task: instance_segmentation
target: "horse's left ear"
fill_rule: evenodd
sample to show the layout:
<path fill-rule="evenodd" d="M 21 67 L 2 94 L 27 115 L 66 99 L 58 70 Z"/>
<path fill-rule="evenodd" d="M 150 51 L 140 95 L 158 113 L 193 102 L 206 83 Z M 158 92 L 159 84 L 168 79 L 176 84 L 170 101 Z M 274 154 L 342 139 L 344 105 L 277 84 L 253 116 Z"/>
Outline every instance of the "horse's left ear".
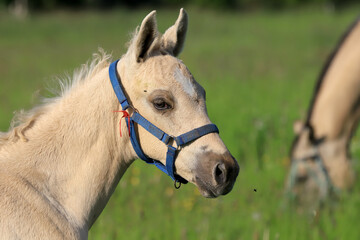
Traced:
<path fill-rule="evenodd" d="M 174 56 L 178 56 L 181 52 L 183 48 L 186 36 L 187 29 L 188 25 L 188 16 L 186 12 L 182 7 L 180 10 L 179 16 L 174 25 L 169 28 L 163 35 L 161 40 L 162 48 Z"/>

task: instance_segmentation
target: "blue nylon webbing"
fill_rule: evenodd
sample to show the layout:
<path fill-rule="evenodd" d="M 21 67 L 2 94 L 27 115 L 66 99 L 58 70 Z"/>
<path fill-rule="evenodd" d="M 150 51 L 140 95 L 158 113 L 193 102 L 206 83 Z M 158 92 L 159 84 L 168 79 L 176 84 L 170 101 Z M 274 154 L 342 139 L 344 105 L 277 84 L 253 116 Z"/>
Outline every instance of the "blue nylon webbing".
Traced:
<path fill-rule="evenodd" d="M 167 155 L 166 160 L 166 168 L 168 173 L 170 177 L 174 179 L 175 178 L 174 173 L 174 163 L 176 152 L 176 148 L 175 148 L 172 146 L 168 145 Z"/>
<path fill-rule="evenodd" d="M 134 121 L 139 124 L 148 131 L 152 134 L 157 138 L 166 144 L 168 144 L 171 137 L 163 131 L 161 130 L 146 119 L 140 114 L 136 112 L 132 115 L 133 122 Z"/>
<path fill-rule="evenodd" d="M 175 138 L 175 140 L 178 146 L 181 146 L 197 139 L 198 138 L 210 133 L 214 132 L 219 133 L 219 131 L 216 125 L 214 124 L 209 124 L 192 130 Z"/>
<path fill-rule="evenodd" d="M 119 60 L 117 60 L 111 64 L 109 68 L 109 74 L 110 80 L 112 84 L 114 91 L 121 105 L 123 110 L 126 110 L 129 106 L 129 104 L 125 95 L 120 85 L 120 81 L 118 81 L 118 79 L 116 67 Z"/>

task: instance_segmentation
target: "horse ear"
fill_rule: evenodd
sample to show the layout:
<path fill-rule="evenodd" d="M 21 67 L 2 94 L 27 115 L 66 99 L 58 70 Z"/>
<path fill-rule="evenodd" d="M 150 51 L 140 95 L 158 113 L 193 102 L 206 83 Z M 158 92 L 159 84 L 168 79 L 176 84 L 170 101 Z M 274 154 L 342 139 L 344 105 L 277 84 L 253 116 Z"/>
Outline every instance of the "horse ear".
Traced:
<path fill-rule="evenodd" d="M 299 135 L 304 126 L 304 123 L 300 120 L 296 120 L 293 124 L 293 130 L 296 135 Z"/>
<path fill-rule="evenodd" d="M 136 36 L 135 37 L 135 41 L 133 42 L 136 61 L 139 62 L 144 61 L 151 51 L 151 48 L 154 41 L 157 38 L 158 34 L 156 18 L 156 11 L 154 10 L 147 15 L 142 22 L 139 30 Z"/>
<path fill-rule="evenodd" d="M 161 41 L 162 43 L 162 48 L 174 56 L 178 56 L 182 50 L 183 48 L 186 36 L 188 24 L 188 16 L 186 12 L 182 7 L 180 11 L 178 18 L 173 26 L 170 27 L 164 34 Z"/>

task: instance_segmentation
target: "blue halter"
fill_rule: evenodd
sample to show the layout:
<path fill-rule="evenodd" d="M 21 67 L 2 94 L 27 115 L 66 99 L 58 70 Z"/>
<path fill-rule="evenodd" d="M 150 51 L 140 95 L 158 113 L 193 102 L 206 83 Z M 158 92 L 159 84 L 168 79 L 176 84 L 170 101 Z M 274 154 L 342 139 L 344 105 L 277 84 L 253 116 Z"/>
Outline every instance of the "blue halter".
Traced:
<path fill-rule="evenodd" d="M 323 196 L 328 196 L 329 193 L 333 193 L 338 194 L 340 193 L 340 189 L 336 187 L 331 179 L 328 171 L 325 166 L 324 161 L 319 152 L 318 147 L 315 148 L 317 152 L 313 155 L 298 159 L 294 159 L 292 160 L 292 164 L 290 168 L 290 172 L 288 177 L 288 181 L 287 192 L 291 198 L 296 197 L 292 194 L 291 190 L 296 184 L 296 179 L 300 161 L 301 162 L 305 162 L 309 159 L 314 159 L 314 162 L 318 168 L 319 169 L 320 169 L 325 178 L 324 180 L 320 179 L 320 177 L 310 168 L 306 165 L 305 165 L 310 177 L 313 179 L 318 186 Z"/>
<path fill-rule="evenodd" d="M 128 129 L 130 127 L 130 139 L 133 147 L 138 157 L 147 163 L 154 165 L 173 179 L 176 188 L 180 187 L 182 183 L 186 184 L 188 181 L 175 173 L 175 159 L 180 147 L 181 147 L 201 137 L 210 133 L 219 133 L 218 127 L 214 124 L 208 124 L 190 131 L 179 136 L 175 137 L 168 134 L 163 131 L 144 118 L 141 114 L 134 110 L 130 118 L 130 121 L 126 121 Z M 137 138 L 134 124 L 135 122 L 140 125 L 149 132 L 165 144 L 166 144 L 168 148 L 166 158 L 166 166 L 157 160 L 152 159 L 146 156 L 142 150 Z M 124 111 L 130 107 L 130 108 L 134 109 L 129 103 L 121 86 L 120 79 L 117 73 L 116 67 L 119 60 L 117 60 L 111 64 L 109 68 L 109 77 L 115 93 Z M 174 140 L 177 145 L 177 149 L 171 145 Z"/>

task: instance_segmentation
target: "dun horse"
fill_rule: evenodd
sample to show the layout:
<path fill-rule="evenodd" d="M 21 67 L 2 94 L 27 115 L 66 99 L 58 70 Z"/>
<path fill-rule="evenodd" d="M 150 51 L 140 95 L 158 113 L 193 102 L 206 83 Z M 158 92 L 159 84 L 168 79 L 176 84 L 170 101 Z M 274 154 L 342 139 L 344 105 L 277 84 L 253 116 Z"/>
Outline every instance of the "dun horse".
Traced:
<path fill-rule="evenodd" d="M 10 132 L 0 134 L 0 239 L 86 239 L 89 229 L 102 211 L 122 176 L 131 163 L 139 157 L 157 166 L 175 180 L 176 187 L 188 181 L 196 185 L 204 197 L 212 197 L 227 194 L 232 188 L 239 171 L 238 165 L 220 138 L 216 126 L 210 122 L 206 110 L 204 89 L 197 83 L 185 65 L 176 56 L 181 52 L 184 45 L 188 19 L 185 11 L 181 9 L 177 22 L 162 35 L 158 31 L 154 11 L 145 17 L 130 43 L 128 50 L 122 58 L 110 65 L 109 60 L 111 56 L 103 54 L 75 74 L 70 85 L 63 84 L 62 94 L 55 98 L 46 100 L 43 104 L 21 115 L 16 126 L 11 127 Z"/>
<path fill-rule="evenodd" d="M 351 188 L 354 181 L 354 174 L 350 157 L 349 148 L 350 140 L 357 126 L 360 114 L 360 107 L 359 107 L 360 95 L 360 20 L 358 19 L 343 36 L 337 47 L 333 52 L 322 71 L 316 87 L 305 124 L 298 122 L 294 123 L 294 130 L 297 135 L 293 143 L 291 154 L 292 163 L 287 185 L 288 189 L 302 206 L 315 207 L 329 196 L 330 193 L 334 193 Z"/>

